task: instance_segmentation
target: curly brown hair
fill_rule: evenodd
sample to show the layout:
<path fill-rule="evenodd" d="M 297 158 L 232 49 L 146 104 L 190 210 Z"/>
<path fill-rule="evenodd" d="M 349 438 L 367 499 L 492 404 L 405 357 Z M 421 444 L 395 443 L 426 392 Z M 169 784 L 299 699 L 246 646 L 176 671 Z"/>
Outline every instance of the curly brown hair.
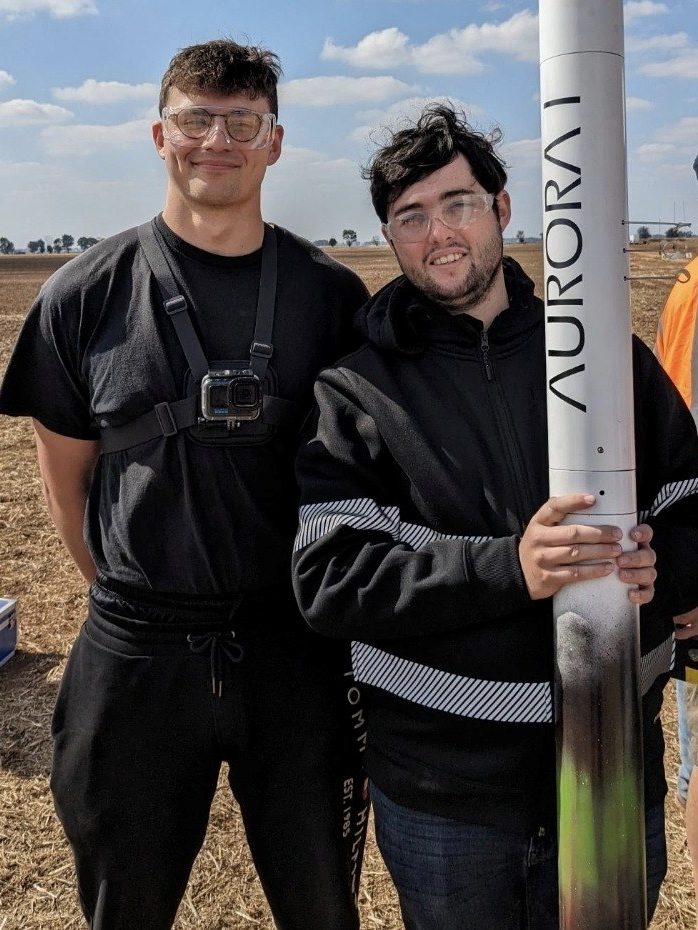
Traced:
<path fill-rule="evenodd" d="M 369 180 L 371 196 L 375 211 L 383 223 L 387 222 L 388 207 L 410 186 L 448 164 L 461 153 L 466 158 L 476 179 L 487 192 L 497 194 L 503 190 L 507 180 L 505 164 L 495 151 L 495 145 L 501 141 L 502 133 L 496 129 L 488 136 L 474 130 L 468 123 L 464 114 L 445 104 L 431 104 L 426 107 L 414 125 L 391 133 L 389 142 L 377 151 L 362 172 L 364 179 Z"/>
<path fill-rule="evenodd" d="M 263 97 L 268 100 L 271 112 L 278 116 L 277 84 L 282 72 L 278 57 L 271 51 L 257 46 L 241 45 L 231 39 L 219 39 L 181 49 L 172 59 L 162 79 L 159 102 L 160 113 L 166 105 L 169 90 L 174 87 L 184 93 L 201 92 L 222 95 L 242 94 L 252 99 Z"/>

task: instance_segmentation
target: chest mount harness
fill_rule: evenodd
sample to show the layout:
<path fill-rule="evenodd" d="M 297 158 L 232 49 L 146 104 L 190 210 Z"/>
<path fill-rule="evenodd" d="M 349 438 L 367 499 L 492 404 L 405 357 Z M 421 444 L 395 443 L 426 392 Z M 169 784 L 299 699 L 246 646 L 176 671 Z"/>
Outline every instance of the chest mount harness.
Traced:
<path fill-rule="evenodd" d="M 206 358 L 190 316 L 189 305 L 171 269 L 160 233 L 153 220 L 138 227 L 139 242 L 159 287 L 164 311 L 171 321 L 191 371 L 191 382 L 198 390 L 179 400 L 158 402 L 152 409 L 123 425 L 103 428 L 100 434 L 103 453 L 119 452 L 156 438 L 168 438 L 185 429 L 204 424 L 226 426 L 230 432 L 242 423 L 259 420 L 266 425 L 277 426 L 295 417 L 298 406 L 291 401 L 265 394 L 263 389 L 269 363 L 273 353 L 272 339 L 277 287 L 277 243 L 275 231 L 265 223 L 261 263 L 260 280 L 254 333 L 251 345 L 249 362 L 219 363 L 213 369 Z"/>

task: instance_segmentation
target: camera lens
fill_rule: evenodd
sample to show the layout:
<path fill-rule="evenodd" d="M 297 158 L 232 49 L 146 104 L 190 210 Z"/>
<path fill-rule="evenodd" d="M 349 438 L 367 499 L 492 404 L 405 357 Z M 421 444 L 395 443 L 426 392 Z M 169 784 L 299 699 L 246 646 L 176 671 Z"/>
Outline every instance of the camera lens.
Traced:
<path fill-rule="evenodd" d="M 233 404 L 237 407 L 254 407 L 258 405 L 259 401 L 259 386 L 257 382 L 251 379 L 238 379 L 233 385 Z"/>

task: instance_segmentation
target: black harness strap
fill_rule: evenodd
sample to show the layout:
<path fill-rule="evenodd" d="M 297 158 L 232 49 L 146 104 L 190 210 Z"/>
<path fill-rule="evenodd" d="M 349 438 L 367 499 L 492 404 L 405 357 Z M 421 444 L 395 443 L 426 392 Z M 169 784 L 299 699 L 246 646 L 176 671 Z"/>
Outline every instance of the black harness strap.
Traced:
<path fill-rule="evenodd" d="M 277 283 L 277 243 L 276 236 L 271 227 L 265 225 L 255 328 L 250 350 L 250 367 L 260 381 L 264 380 L 269 361 L 273 353 L 272 339 Z"/>
<path fill-rule="evenodd" d="M 139 241 L 163 297 L 163 308 L 171 320 L 192 374 L 193 383 L 198 383 L 210 370 L 191 318 L 187 301 L 183 295 L 167 259 L 163 242 L 153 220 L 138 227 Z M 118 452 L 158 437 L 166 438 L 195 425 L 198 419 L 198 397 L 194 395 L 176 401 L 158 403 L 153 409 L 123 425 L 101 429 L 101 446 L 104 453 Z M 273 229 L 265 223 L 255 329 L 250 351 L 250 369 L 263 382 L 273 351 L 272 340 L 277 284 L 277 240 Z M 265 424 L 279 425 L 295 413 L 297 405 L 291 400 L 264 395 L 261 418 Z"/>
<path fill-rule="evenodd" d="M 197 396 L 191 396 L 171 403 L 165 402 L 156 405 L 153 409 L 124 425 L 106 428 L 101 431 L 101 451 L 106 454 L 121 451 L 154 438 L 174 436 L 179 431 L 197 423 Z"/>
<path fill-rule="evenodd" d="M 163 307 L 173 324 L 176 334 L 184 352 L 194 380 L 199 382 L 210 369 L 193 325 L 186 299 L 182 294 L 167 260 L 160 235 L 153 220 L 138 227 L 139 240 L 147 260 L 156 279 L 163 298 Z"/>
<path fill-rule="evenodd" d="M 153 409 L 126 424 L 101 430 L 101 451 L 107 454 L 121 451 L 158 437 L 165 438 L 174 435 L 181 430 L 196 425 L 198 417 L 198 396 L 191 396 L 171 403 L 165 402 L 156 405 Z M 297 411 L 297 405 L 293 402 L 281 398 L 264 395 L 263 399 L 262 420 L 265 424 L 278 426 L 289 420 Z"/>

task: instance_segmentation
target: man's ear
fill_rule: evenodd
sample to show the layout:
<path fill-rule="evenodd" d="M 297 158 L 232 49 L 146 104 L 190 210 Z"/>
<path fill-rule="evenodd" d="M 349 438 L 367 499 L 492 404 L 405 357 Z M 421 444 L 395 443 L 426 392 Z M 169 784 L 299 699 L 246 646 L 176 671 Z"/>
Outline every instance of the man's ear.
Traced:
<path fill-rule="evenodd" d="M 284 128 L 280 125 L 276 125 L 273 139 L 268 151 L 267 165 L 272 165 L 276 163 L 280 157 L 282 148 L 282 144 L 284 133 Z"/>
<path fill-rule="evenodd" d="M 509 194 L 506 190 L 502 190 L 496 197 L 498 212 L 498 216 L 500 227 L 503 232 L 509 224 L 511 217 L 511 203 Z"/>
<path fill-rule="evenodd" d="M 159 156 L 163 159 L 165 158 L 163 129 L 162 122 L 159 120 L 152 123 L 151 130 L 153 141 Z"/>
<path fill-rule="evenodd" d="M 395 254 L 395 248 L 392 240 L 389 235 L 388 229 L 386 224 L 381 224 L 381 230 L 382 234 L 387 243 L 390 247 Z"/>

